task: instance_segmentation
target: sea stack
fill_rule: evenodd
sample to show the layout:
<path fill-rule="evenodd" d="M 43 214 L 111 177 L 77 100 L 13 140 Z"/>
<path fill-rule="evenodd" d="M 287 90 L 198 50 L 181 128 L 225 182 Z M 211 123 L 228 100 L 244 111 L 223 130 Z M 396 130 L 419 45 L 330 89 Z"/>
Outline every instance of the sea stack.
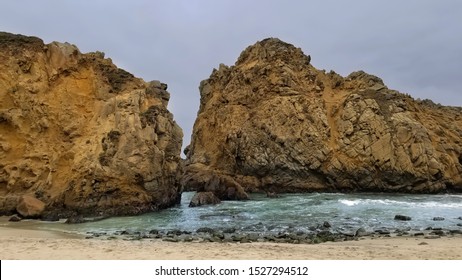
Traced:
<path fill-rule="evenodd" d="M 97 216 L 137 214 L 170 206 L 178 202 L 181 192 L 177 177 L 183 133 L 167 109 L 169 95 L 167 85 L 158 81 L 146 82 L 117 67 L 101 52 L 82 54 L 77 47 L 68 43 L 56 43 L 44 44 L 40 38 L 2 33 L 0 35 L 0 214 L 10 214 L 18 211 L 19 202 L 31 202 L 44 207 L 34 213 L 34 217 L 66 217 L 74 215 Z"/>
<path fill-rule="evenodd" d="M 328 72 L 316 69 L 311 63 L 311 58 L 303 53 L 301 49 L 275 38 L 270 38 L 258 42 L 243 51 L 234 66 L 229 67 L 221 64 L 218 70 L 214 69 L 210 77 L 200 83 L 200 108 L 194 126 L 191 143 L 188 148 L 182 185 L 201 191 L 214 191 L 220 199 L 228 199 L 230 193 L 243 199 L 248 192 L 311 192 L 315 191 L 432 193 L 462 191 L 462 108 L 442 106 L 429 100 L 415 100 L 410 96 L 388 88 L 380 78 L 361 71 L 343 77 L 333 71 Z M 228 184 L 217 184 L 222 180 Z"/>

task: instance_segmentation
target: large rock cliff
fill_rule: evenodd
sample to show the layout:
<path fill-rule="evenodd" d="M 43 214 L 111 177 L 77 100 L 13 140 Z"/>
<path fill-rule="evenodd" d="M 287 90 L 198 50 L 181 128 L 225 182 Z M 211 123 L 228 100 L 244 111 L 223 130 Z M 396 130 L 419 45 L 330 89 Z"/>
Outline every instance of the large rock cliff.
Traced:
<path fill-rule="evenodd" d="M 310 56 L 306 56 L 300 49 L 272 37 L 256 43 L 242 52 L 235 65 L 230 67 L 221 64 L 218 70 L 214 69 L 209 79 L 202 81 L 200 85 L 200 107 L 193 131 L 191 144 L 187 149 L 186 173 L 181 180 L 185 187 L 205 191 L 215 191 L 221 199 L 246 198 L 245 193 L 250 191 L 283 192 L 330 191 L 363 191 L 429 193 L 449 191 L 460 191 L 462 186 L 462 108 L 439 106 L 430 101 L 418 101 L 405 94 L 387 88 L 381 79 L 360 71 L 343 77 L 332 71 L 327 73 L 316 69 L 310 63 Z"/>
<path fill-rule="evenodd" d="M 31 197 L 44 203 L 46 208 L 38 216 L 101 215 L 118 215 L 135 214 L 167 207 L 177 202 L 181 192 L 176 178 L 182 142 L 182 131 L 175 122 L 172 115 L 166 108 L 169 97 L 166 84 L 154 81 L 148 83 L 117 67 L 100 52 L 82 54 L 74 45 L 54 42 L 46 45 L 39 38 L 0 33 L 0 215 L 18 211 L 18 205 L 24 196 Z"/>

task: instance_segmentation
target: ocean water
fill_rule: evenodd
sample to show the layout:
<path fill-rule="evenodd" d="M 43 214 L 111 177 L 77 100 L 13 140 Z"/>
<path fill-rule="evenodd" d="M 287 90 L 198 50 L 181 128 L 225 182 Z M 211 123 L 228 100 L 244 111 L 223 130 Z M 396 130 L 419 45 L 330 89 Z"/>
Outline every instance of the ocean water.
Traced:
<path fill-rule="evenodd" d="M 284 194 L 279 198 L 269 198 L 261 194 L 253 194 L 250 201 L 225 201 L 220 204 L 193 208 L 187 207 L 194 192 L 183 193 L 181 204 L 172 208 L 153 213 L 130 217 L 116 217 L 90 223 L 69 225 L 62 222 L 34 222 L 34 227 L 41 229 L 54 230 L 84 234 L 88 232 L 112 234 L 119 231 L 138 232 L 145 232 L 155 229 L 161 231 L 178 230 L 195 232 L 199 228 L 206 227 L 217 229 L 228 229 L 233 228 L 240 232 L 274 233 L 292 231 L 301 231 L 309 233 L 326 221 L 331 224 L 330 231 L 346 233 L 354 232 L 359 228 L 363 228 L 368 231 L 404 229 L 413 231 L 420 231 L 430 227 L 448 229 L 461 229 L 462 205 L 462 195 L 424 195 L 394 194 L 351 194 L 329 193 L 294 194 Z M 396 221 L 393 217 L 398 214 L 409 216 L 413 219 L 409 221 Z M 444 221 L 434 221 L 433 217 L 443 217 Z"/>

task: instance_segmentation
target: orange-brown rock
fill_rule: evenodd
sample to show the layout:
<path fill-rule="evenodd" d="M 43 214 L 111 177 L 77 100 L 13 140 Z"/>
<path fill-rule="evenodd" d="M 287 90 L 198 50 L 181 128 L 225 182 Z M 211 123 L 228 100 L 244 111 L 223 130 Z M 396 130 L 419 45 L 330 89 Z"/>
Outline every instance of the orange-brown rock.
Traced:
<path fill-rule="evenodd" d="M 272 37 L 256 43 L 242 52 L 235 65 L 230 67 L 221 64 L 218 70 L 214 69 L 209 79 L 202 81 L 200 85 L 200 107 L 193 131 L 191 143 L 187 150 L 187 158 L 183 180 L 184 187 L 203 188 L 218 177 L 230 178 L 246 191 L 275 192 L 342 191 L 372 191 L 430 193 L 462 190 L 462 108 L 437 105 L 428 100 L 420 101 L 394 90 L 388 89 L 381 79 L 360 71 L 343 77 L 332 71 L 327 73 L 312 66 L 309 58 L 300 49 Z"/>
<path fill-rule="evenodd" d="M 45 209 L 45 203 L 32 196 L 28 195 L 23 195 L 19 200 L 19 202 L 16 208 L 17 212 L 23 217 L 28 218 L 39 218 L 42 214 Z"/>
<path fill-rule="evenodd" d="M 148 83 L 117 67 L 100 52 L 82 54 L 75 45 L 54 42 L 46 45 L 38 38 L 0 32 L 0 213 L 4 214 L 14 212 L 22 195 L 27 194 L 46 203 L 43 215 L 59 213 L 61 217 L 73 215 L 116 215 L 135 214 L 167 207 L 178 202 L 180 191 L 176 178 L 183 133 L 166 107 L 169 97 L 166 84 L 154 81 Z"/>

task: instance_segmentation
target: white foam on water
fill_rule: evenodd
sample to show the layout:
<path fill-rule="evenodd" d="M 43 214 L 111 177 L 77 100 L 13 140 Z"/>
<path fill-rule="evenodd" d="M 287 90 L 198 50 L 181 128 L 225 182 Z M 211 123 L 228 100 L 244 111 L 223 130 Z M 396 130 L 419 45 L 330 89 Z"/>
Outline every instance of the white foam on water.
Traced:
<path fill-rule="evenodd" d="M 339 203 L 349 206 L 366 205 L 370 206 L 377 205 L 383 205 L 396 206 L 408 208 L 434 208 L 457 209 L 462 209 L 462 202 L 458 203 L 459 202 L 450 202 L 448 203 L 443 201 L 441 202 L 432 201 L 422 202 L 416 202 L 402 201 L 387 199 L 357 199 L 353 200 L 343 199 L 339 199 Z"/>
<path fill-rule="evenodd" d="M 339 202 L 348 206 L 355 206 L 360 204 L 361 202 L 361 200 L 352 200 L 344 199 L 340 199 Z"/>

